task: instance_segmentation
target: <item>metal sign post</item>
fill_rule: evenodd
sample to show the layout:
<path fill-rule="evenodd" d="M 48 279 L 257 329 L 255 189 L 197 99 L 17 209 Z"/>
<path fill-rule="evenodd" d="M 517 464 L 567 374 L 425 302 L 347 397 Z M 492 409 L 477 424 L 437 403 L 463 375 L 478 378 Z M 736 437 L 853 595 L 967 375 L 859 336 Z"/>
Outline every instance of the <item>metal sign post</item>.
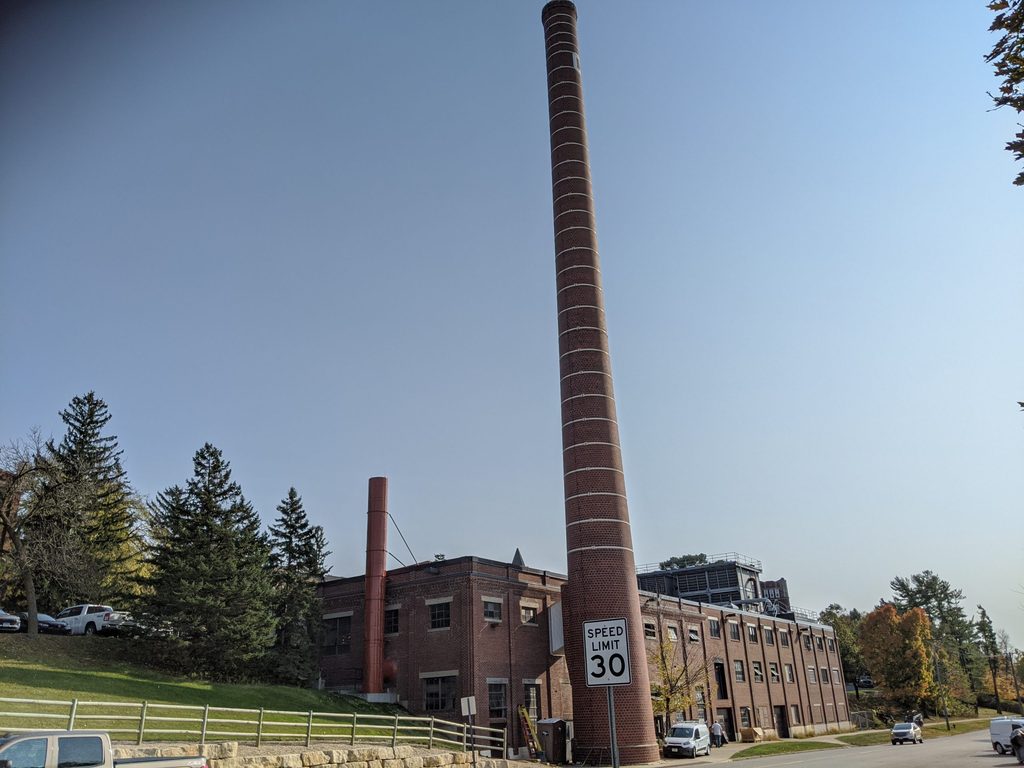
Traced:
<path fill-rule="evenodd" d="M 610 749 L 613 768 L 619 768 L 619 764 L 613 690 L 614 686 L 631 684 L 631 678 L 626 618 L 583 622 L 586 668 L 586 682 L 588 687 L 606 687 L 608 706 Z"/>
<path fill-rule="evenodd" d="M 476 767 L 476 735 L 475 726 L 476 704 L 475 695 L 461 698 L 462 715 L 469 718 L 469 730 L 471 737 L 471 757 L 473 766 Z"/>

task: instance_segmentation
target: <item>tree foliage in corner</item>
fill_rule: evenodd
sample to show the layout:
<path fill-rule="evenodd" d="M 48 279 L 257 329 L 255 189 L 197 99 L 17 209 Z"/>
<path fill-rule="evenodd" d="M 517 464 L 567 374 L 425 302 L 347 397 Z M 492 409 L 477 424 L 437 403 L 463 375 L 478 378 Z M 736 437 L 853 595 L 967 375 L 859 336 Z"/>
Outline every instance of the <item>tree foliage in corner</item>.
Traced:
<path fill-rule="evenodd" d="M 271 563 L 275 588 L 275 612 L 279 620 L 276 640 L 270 659 L 270 673 L 282 682 L 301 685 L 311 683 L 316 677 L 323 611 L 316 591 L 325 574 L 326 542 L 322 526 L 311 526 L 300 497 L 293 486 L 277 508 L 279 516 L 270 530 L 272 548 Z"/>
<path fill-rule="evenodd" d="M 1002 36 L 985 59 L 993 64 L 996 75 L 1002 79 L 998 94 L 991 96 L 997 108 L 1008 106 L 1024 115 L 1024 0 L 993 0 L 987 7 L 997 14 L 989 29 L 993 32 L 1001 32 Z M 1016 160 L 1024 162 L 1024 128 L 1015 135 L 1015 140 L 1007 142 L 1006 149 L 1014 154 Z M 1014 180 L 1015 185 L 1024 186 L 1024 170 Z"/>
<path fill-rule="evenodd" d="M 273 588 L 269 565 L 270 547 L 253 507 L 243 496 L 240 486 L 231 480 L 230 466 L 217 448 L 207 443 L 194 456 L 194 474 L 185 487 L 174 486 L 159 494 L 153 506 L 153 542 L 145 619 L 162 636 L 168 662 L 202 675 L 222 679 L 246 679 L 258 676 L 268 651 L 274 642 L 276 622 L 273 610 Z"/>
<path fill-rule="evenodd" d="M 707 557 L 705 553 L 698 553 L 696 554 L 687 554 L 671 557 L 666 560 L 659 563 L 659 567 L 663 570 L 679 569 L 707 563 Z"/>
<path fill-rule="evenodd" d="M 998 677 L 998 672 L 1001 655 L 994 628 L 991 620 L 983 606 L 978 605 L 979 617 L 977 624 L 981 650 L 985 657 L 991 674 L 997 712 L 1001 714 L 1002 710 L 999 696 Z"/>

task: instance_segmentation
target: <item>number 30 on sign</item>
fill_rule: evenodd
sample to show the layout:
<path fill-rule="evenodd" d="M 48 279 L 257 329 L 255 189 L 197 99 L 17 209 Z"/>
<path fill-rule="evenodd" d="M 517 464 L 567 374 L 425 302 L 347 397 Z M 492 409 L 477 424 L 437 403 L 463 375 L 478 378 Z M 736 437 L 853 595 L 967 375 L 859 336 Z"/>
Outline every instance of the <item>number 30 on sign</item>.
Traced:
<path fill-rule="evenodd" d="M 626 620 L 623 618 L 584 622 L 583 626 L 586 666 L 586 684 L 591 687 L 627 685 L 631 682 Z"/>

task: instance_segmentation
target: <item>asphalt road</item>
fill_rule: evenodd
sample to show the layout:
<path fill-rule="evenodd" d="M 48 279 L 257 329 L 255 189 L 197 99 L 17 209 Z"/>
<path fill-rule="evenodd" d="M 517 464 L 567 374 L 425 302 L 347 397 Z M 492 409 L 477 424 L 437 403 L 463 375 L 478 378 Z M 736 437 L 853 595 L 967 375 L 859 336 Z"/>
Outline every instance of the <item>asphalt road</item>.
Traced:
<path fill-rule="evenodd" d="M 885 745 L 831 750 L 734 761 L 733 764 L 745 768 L 795 766 L 802 768 L 860 768 L 867 765 L 873 768 L 1020 768 L 1013 755 L 999 756 L 992 750 L 987 730 L 955 736 L 924 740 L 924 744 Z"/>

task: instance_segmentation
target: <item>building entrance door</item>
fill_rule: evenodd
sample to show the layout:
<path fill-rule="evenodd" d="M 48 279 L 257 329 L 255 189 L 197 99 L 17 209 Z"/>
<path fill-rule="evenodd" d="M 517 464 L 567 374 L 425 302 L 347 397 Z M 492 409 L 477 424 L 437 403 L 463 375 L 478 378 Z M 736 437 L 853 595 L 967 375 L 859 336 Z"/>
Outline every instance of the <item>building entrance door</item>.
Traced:
<path fill-rule="evenodd" d="M 724 734 L 727 740 L 731 742 L 736 740 L 732 712 L 730 708 L 718 708 L 716 711 L 716 720 L 722 725 Z"/>
<path fill-rule="evenodd" d="M 773 709 L 773 715 L 774 727 L 779 738 L 786 738 L 790 737 L 785 706 L 775 706 Z"/>

